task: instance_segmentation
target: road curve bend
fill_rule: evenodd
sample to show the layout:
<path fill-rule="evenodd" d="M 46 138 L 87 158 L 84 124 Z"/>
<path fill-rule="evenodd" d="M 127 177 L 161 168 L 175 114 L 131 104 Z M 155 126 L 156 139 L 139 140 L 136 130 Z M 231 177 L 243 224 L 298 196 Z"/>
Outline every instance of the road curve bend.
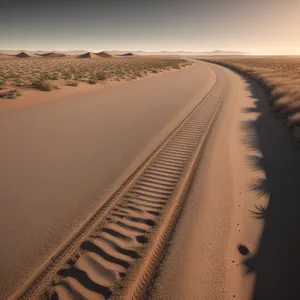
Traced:
<path fill-rule="evenodd" d="M 108 195 L 118 187 L 167 137 L 210 90 L 216 81 L 215 71 L 203 64 L 199 63 L 189 68 L 113 87 L 109 87 L 97 92 L 91 92 L 29 107 L 0 117 L 0 134 L 2 141 L 0 149 L 0 177 L 1 181 L 0 192 L 0 238 L 1 242 L 0 257 L 0 299 L 7 299 L 50 258 L 83 222 L 101 206 Z"/>

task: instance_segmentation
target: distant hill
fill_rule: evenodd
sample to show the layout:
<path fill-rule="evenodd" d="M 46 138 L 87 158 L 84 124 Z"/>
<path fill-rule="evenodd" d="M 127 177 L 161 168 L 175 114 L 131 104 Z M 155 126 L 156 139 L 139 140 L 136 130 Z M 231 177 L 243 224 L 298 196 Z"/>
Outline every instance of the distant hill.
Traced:
<path fill-rule="evenodd" d="M 60 53 L 68 55 L 80 56 L 87 57 L 95 57 L 93 54 L 97 55 L 99 57 L 111 57 L 114 55 L 121 56 L 119 55 L 128 56 L 132 56 L 128 54 L 139 55 L 172 55 L 179 56 L 177 55 L 186 56 L 192 56 L 227 55 L 244 55 L 251 54 L 246 52 L 236 51 L 225 51 L 221 50 L 207 51 L 200 52 L 178 51 L 161 51 L 153 52 L 139 51 L 121 50 L 123 51 L 116 50 L 105 52 L 104 51 L 97 53 L 87 51 L 83 50 L 59 51 L 54 50 L 50 52 L 42 50 L 33 51 L 23 50 L 0 50 L 0 53 L 11 55 L 16 55 L 22 52 L 26 53 L 30 55 L 43 55 L 51 53 Z"/>
<path fill-rule="evenodd" d="M 25 52 L 21 52 L 16 55 L 16 56 L 20 58 L 26 58 L 34 56 L 33 55 L 29 53 Z"/>
<path fill-rule="evenodd" d="M 12 55 L 16 55 L 20 53 L 21 52 L 25 52 L 32 55 L 40 55 L 50 53 L 62 53 L 68 55 L 77 55 L 77 56 L 85 53 L 89 51 L 84 50 L 66 51 L 58 51 L 54 50 L 50 51 L 39 50 L 35 51 L 21 50 L 0 50 L 0 53 L 3 54 Z"/>
<path fill-rule="evenodd" d="M 119 56 L 133 56 L 135 55 L 131 52 L 127 52 L 129 53 L 122 54 Z"/>
<path fill-rule="evenodd" d="M 108 58 L 114 57 L 112 55 L 106 52 L 103 51 L 95 54 L 98 55 L 99 57 Z"/>
<path fill-rule="evenodd" d="M 98 58 L 99 57 L 96 53 L 90 52 L 89 52 L 79 55 L 79 58 Z"/>
<path fill-rule="evenodd" d="M 65 53 L 51 52 L 50 53 L 40 54 L 40 56 L 45 57 L 66 57 L 67 55 Z"/>

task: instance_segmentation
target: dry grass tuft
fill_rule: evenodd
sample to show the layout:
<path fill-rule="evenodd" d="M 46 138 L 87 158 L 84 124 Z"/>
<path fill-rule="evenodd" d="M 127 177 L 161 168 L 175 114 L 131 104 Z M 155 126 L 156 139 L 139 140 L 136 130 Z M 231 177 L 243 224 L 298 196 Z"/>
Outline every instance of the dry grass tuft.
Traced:
<path fill-rule="evenodd" d="M 34 87 L 39 90 L 44 91 L 51 91 L 58 88 L 58 87 L 47 82 L 43 79 L 36 79 L 31 82 L 31 86 Z"/>

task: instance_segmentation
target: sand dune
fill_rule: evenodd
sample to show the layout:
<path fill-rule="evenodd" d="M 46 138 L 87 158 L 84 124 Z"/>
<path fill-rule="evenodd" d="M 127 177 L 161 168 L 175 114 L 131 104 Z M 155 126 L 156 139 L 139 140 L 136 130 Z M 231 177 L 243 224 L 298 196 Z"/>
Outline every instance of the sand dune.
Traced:
<path fill-rule="evenodd" d="M 120 55 L 123 56 L 134 56 L 134 54 L 130 52 L 123 54 Z"/>
<path fill-rule="evenodd" d="M 69 56 L 63 53 L 53 52 L 49 52 L 51 53 L 40 54 L 40 56 L 45 57 L 64 57 Z"/>
<path fill-rule="evenodd" d="M 82 54 L 77 57 L 81 58 L 98 58 L 100 57 L 105 58 L 109 58 L 113 57 L 113 56 L 103 51 L 101 52 L 96 53 L 92 52 L 89 52 Z"/>
<path fill-rule="evenodd" d="M 85 53 L 81 55 L 78 56 L 78 58 L 98 58 L 99 57 L 96 53 L 90 52 L 86 52 L 88 53 Z"/>
<path fill-rule="evenodd" d="M 107 53 L 108 52 L 101 51 L 103 52 L 96 53 L 96 55 L 100 57 L 109 58 L 114 57 L 112 55 Z"/>
<path fill-rule="evenodd" d="M 16 57 L 25 58 L 31 57 L 34 55 L 32 55 L 27 52 L 21 52 L 15 56 L 18 56 Z"/>

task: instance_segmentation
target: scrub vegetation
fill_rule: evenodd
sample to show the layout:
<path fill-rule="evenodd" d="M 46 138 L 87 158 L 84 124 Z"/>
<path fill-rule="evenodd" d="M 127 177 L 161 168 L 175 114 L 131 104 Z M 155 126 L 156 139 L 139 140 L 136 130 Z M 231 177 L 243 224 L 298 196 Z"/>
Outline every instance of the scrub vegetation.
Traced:
<path fill-rule="evenodd" d="M 300 57 L 295 57 L 279 56 L 277 57 L 227 57 L 203 59 L 203 60 L 223 65 L 238 71 L 256 80 L 262 84 L 267 91 L 270 97 L 270 103 L 272 110 L 277 116 L 285 119 L 286 123 L 294 138 L 300 143 Z"/>
<path fill-rule="evenodd" d="M 49 91 L 66 86 L 71 86 L 76 87 L 82 82 L 90 84 L 96 84 L 101 82 L 122 81 L 131 80 L 156 73 L 177 69 L 191 65 L 191 62 L 185 60 L 172 57 L 145 57 L 141 56 L 127 57 L 111 57 L 81 58 L 74 56 L 60 57 L 42 56 L 38 57 L 28 56 L 26 57 L 4 56 L 0 58 L 0 89 L 8 89 L 12 90 L 17 87 L 26 88 L 33 88 L 44 91 Z"/>

